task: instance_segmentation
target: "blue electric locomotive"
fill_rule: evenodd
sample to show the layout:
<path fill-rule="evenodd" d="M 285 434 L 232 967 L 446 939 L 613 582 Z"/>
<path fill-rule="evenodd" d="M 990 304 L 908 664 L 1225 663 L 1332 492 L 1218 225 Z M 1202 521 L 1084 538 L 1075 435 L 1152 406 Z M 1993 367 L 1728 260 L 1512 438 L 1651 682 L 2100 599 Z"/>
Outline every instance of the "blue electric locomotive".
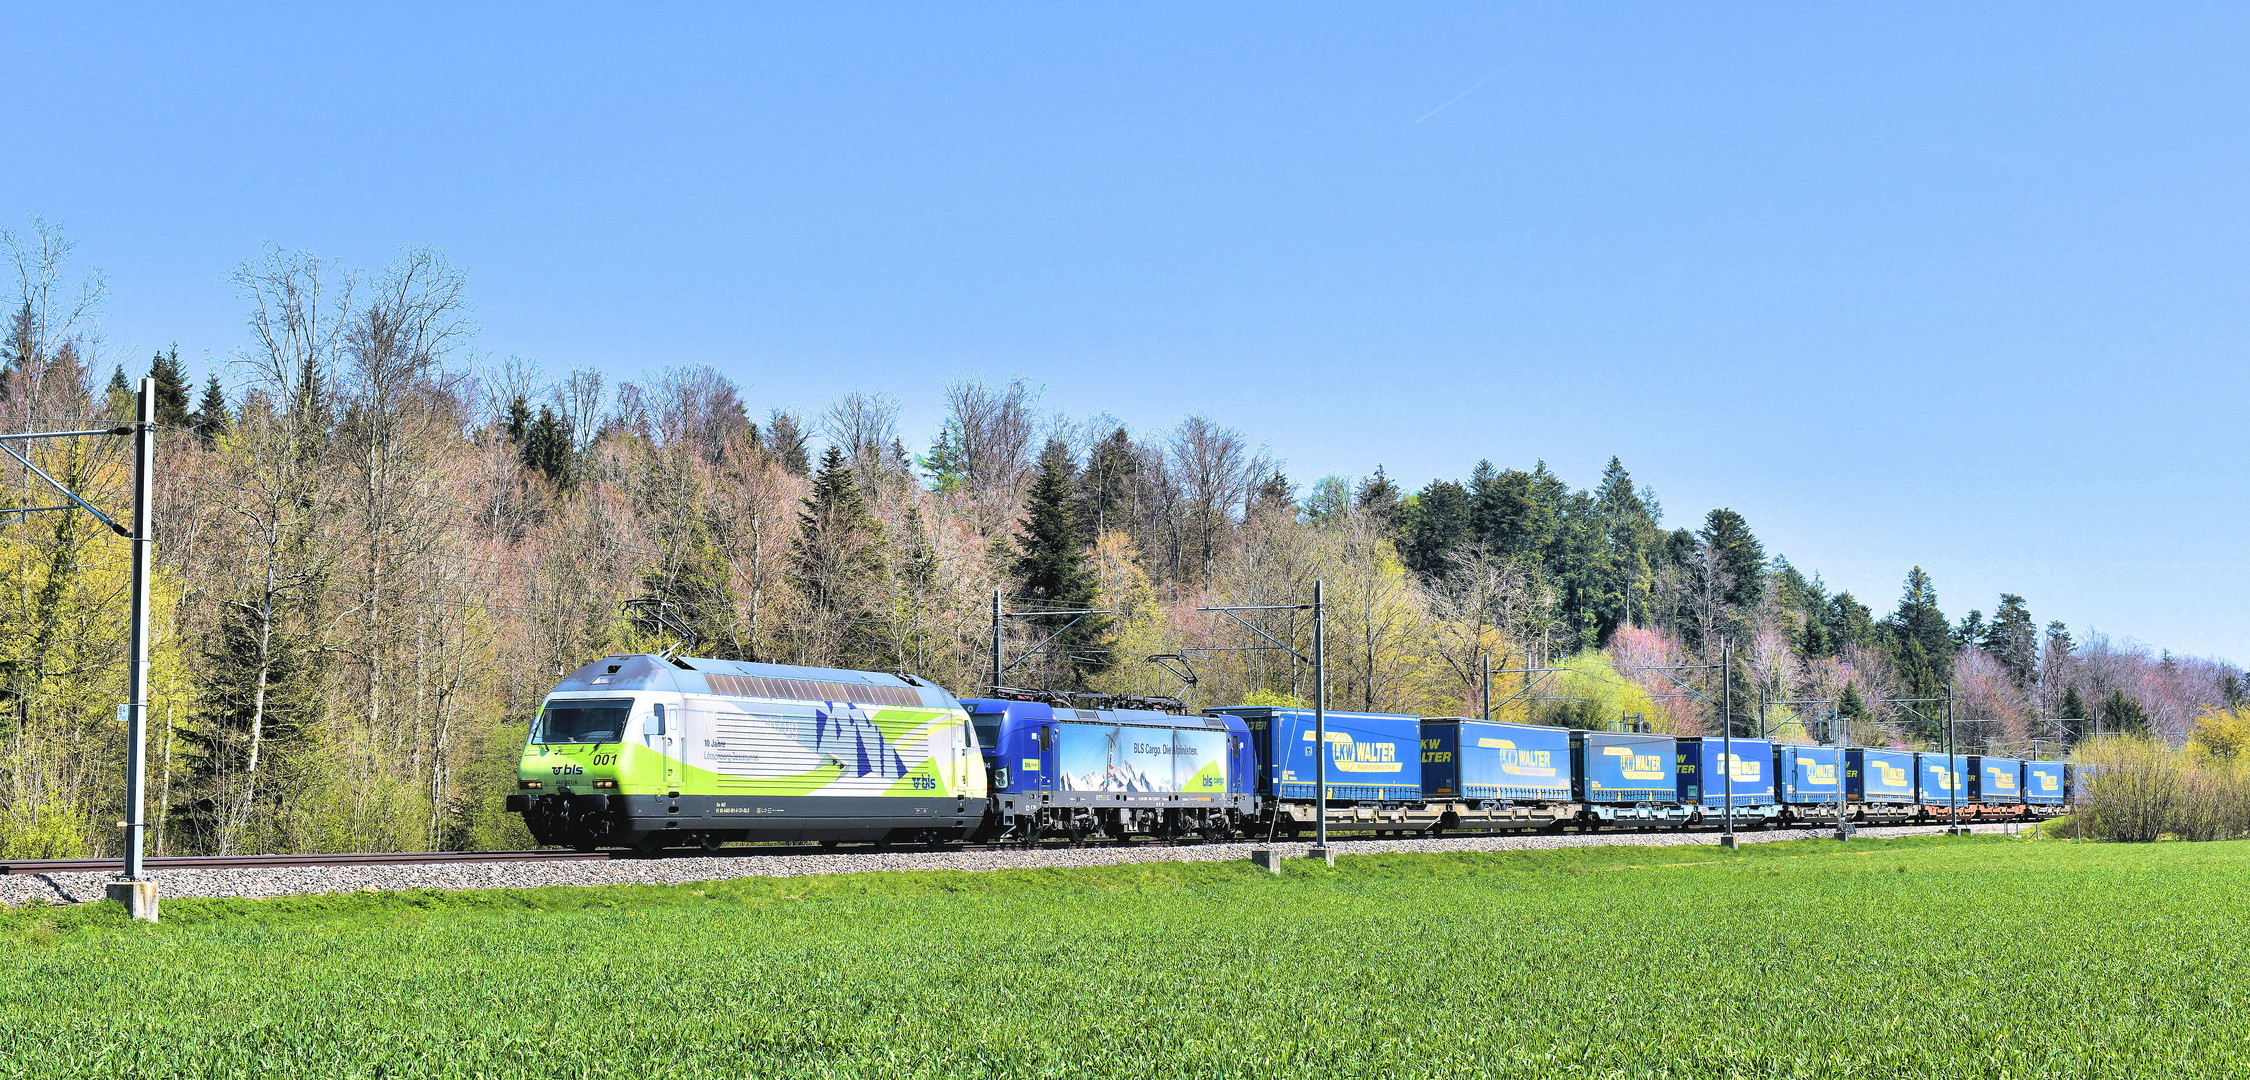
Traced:
<path fill-rule="evenodd" d="M 1250 732 L 1241 719 L 1216 715 L 1188 716 L 1143 709 L 1085 710 L 1016 700 L 963 699 L 986 764 L 991 809 L 977 838 L 1034 842 L 1044 835 L 1124 837 L 1134 833 L 1166 837 L 1193 835 L 1219 840 L 1236 834 L 1257 811 Z"/>

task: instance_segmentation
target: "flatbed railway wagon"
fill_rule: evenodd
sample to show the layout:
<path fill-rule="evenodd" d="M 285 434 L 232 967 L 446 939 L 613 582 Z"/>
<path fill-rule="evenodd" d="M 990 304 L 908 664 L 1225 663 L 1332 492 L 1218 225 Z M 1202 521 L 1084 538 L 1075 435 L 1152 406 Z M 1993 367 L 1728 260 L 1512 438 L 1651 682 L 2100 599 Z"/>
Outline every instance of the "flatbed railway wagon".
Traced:
<path fill-rule="evenodd" d="M 2028 760 L 2022 763 L 2024 800 L 2033 817 L 2052 817 L 2065 812 L 2068 800 L 2068 764 L 2057 761 Z"/>
<path fill-rule="evenodd" d="M 1422 783 L 1426 808 L 1439 814 L 1438 829 L 1490 829 L 1557 828 L 1578 815 L 1578 805 L 1573 801 L 1569 729 L 1451 717 L 1424 719 L 1421 723 Z"/>
<path fill-rule="evenodd" d="M 1835 746 L 1811 746 L 1791 744 L 1776 744 L 1773 749 L 1774 780 L 1782 823 L 1791 825 L 1818 822 L 1834 822 L 1844 804 L 1843 749 Z"/>
<path fill-rule="evenodd" d="M 569 674 L 545 697 L 520 758 L 516 790 L 507 800 L 541 845 L 635 846 L 651 849 L 691 842 L 714 848 L 730 840 L 909 841 L 932 843 L 968 836 L 987 816 L 986 778 L 966 712 L 950 693 L 913 676 L 645 654 L 609 655 Z"/>
<path fill-rule="evenodd" d="M 1216 840 L 1235 836 L 1257 812 L 1256 777 L 1249 729 L 1239 717 L 1213 715 L 1183 715 L 1139 709 L 1087 710 L 1017 700 L 969 699 L 964 701 L 985 764 L 991 811 L 974 836 L 977 840 L 1035 843 L 1042 836 L 1122 838 L 1136 834 L 1167 838 L 1197 836 Z"/>
<path fill-rule="evenodd" d="M 1976 815 L 1976 793 L 1972 787 L 1975 777 L 1967 756 L 1917 752 L 1916 757 L 1917 797 L 1919 816 L 1922 820 L 1970 820 Z"/>
<path fill-rule="evenodd" d="M 1767 740 L 1750 738 L 1724 739 L 1706 736 L 1676 738 L 1678 801 L 1690 810 L 1691 822 L 1710 822 L 1725 819 L 1730 801 L 1735 826 L 1762 827 L 1780 820 L 1782 808 L 1778 801 L 1774 773 L 1775 744 Z"/>
<path fill-rule="evenodd" d="M 1845 753 L 1845 791 L 1849 815 L 1855 822 L 1910 821 L 1920 815 L 1917 756 L 1914 752 L 1858 747 L 1851 747 Z"/>
<path fill-rule="evenodd" d="M 1428 806 L 1422 794 L 1419 716 L 1328 711 L 1325 715 L 1328 824 L 1331 830 L 1376 833 L 1429 831 L 1441 825 L 1442 812 Z M 1247 728 L 1254 753 L 1261 818 L 1250 831 L 1296 835 L 1314 826 L 1318 806 L 1316 717 L 1311 710 L 1279 707 L 1239 706 L 1205 710 L 1206 715 L 1238 718 Z"/>
<path fill-rule="evenodd" d="M 1605 732 L 1574 730 L 1570 732 L 1573 785 L 1581 822 L 1589 829 L 1605 824 L 1640 825 L 1667 824 L 1687 825 L 1692 811 L 1681 802 L 1679 783 L 1679 749 L 1672 735 Z"/>

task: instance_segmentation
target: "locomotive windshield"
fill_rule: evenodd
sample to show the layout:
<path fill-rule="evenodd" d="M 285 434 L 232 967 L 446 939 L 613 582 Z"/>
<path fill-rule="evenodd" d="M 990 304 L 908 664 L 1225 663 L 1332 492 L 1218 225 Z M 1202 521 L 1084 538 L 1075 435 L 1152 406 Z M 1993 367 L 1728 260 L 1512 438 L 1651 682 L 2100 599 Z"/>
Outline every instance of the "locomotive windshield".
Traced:
<path fill-rule="evenodd" d="M 994 712 L 992 713 L 972 713 L 970 719 L 980 750 L 995 750 L 999 744 L 1001 725 L 1005 714 Z"/>
<path fill-rule="evenodd" d="M 541 743 L 598 743 L 622 741 L 634 705 L 630 700 L 620 701 L 571 701 L 550 703 L 535 729 L 531 741 Z"/>

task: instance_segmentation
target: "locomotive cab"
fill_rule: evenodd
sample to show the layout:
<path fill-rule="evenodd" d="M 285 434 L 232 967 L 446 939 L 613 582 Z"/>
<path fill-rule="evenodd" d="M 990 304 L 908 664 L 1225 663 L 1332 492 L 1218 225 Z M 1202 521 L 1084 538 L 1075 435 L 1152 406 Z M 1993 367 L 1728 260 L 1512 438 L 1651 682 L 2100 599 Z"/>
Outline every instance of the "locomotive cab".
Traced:
<path fill-rule="evenodd" d="M 542 845 L 570 844 L 586 849 L 630 840 L 623 822 L 634 802 L 675 799 L 684 779 L 675 742 L 680 737 L 680 695 L 650 692 L 626 693 L 580 691 L 554 693 L 544 702 L 529 731 L 510 808 L 523 814 L 534 839 Z"/>

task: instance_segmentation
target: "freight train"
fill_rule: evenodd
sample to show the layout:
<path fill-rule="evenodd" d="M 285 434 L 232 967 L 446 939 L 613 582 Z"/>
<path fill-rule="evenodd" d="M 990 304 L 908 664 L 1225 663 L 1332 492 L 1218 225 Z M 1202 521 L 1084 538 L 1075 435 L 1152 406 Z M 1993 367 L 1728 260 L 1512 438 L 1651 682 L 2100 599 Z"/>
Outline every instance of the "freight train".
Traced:
<path fill-rule="evenodd" d="M 508 804 L 542 845 L 715 848 L 730 841 L 925 843 L 1081 838 L 1295 836 L 1311 825 L 1323 799 L 1333 831 L 1398 835 L 1472 831 L 1622 827 L 1696 828 L 1728 815 L 1747 828 L 1850 821 L 2027 820 L 2061 813 L 2076 779 L 2067 763 L 1882 749 L 1557 728 L 1466 719 L 1331 711 L 1320 740 L 1311 710 L 1261 707 L 1213 708 L 1198 714 L 1152 708 L 1076 708 L 1034 700 L 960 697 L 915 676 L 647 654 L 609 655 L 566 676 L 546 698 L 530 729 Z M 1326 792 L 1315 790 L 1321 754 L 1327 761 Z"/>

